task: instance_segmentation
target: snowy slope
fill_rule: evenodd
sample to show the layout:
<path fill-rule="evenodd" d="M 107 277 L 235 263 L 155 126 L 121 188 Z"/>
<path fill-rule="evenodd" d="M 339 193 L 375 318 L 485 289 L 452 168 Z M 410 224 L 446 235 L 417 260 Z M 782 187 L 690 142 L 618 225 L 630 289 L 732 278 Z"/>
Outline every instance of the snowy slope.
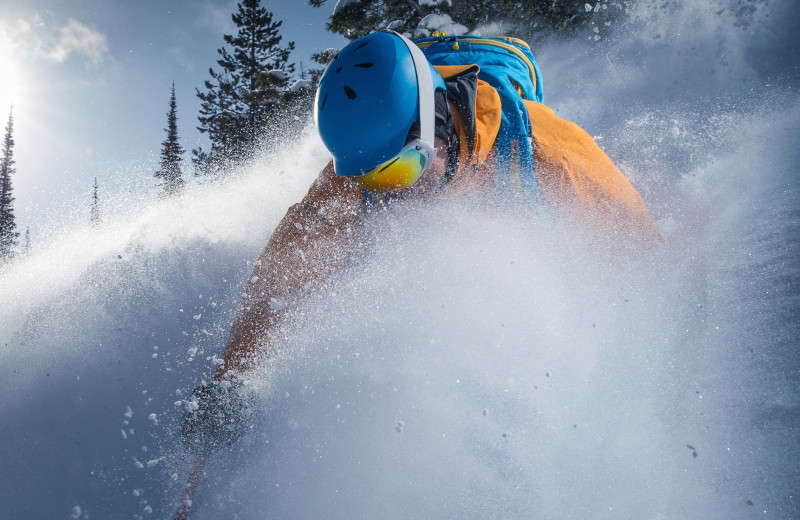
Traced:
<path fill-rule="evenodd" d="M 256 378 L 260 399 L 251 434 L 209 462 L 194 504 L 192 518 L 793 518 L 797 516 L 798 448 L 798 186 L 800 121 L 795 26 L 799 11 L 787 2 L 708 2 L 639 3 L 624 27 L 600 27 L 580 42 L 543 44 L 536 53 L 545 75 L 545 102 L 588 129 L 643 192 L 665 240 L 653 254 L 625 260 L 599 252 L 563 231 L 520 219 L 511 211 L 466 200 L 377 219 L 365 263 L 352 266 L 302 310 L 278 346 L 283 353 Z M 299 198 L 327 158 L 311 128 L 301 144 L 281 157 L 264 157 L 227 184 L 197 187 L 180 200 L 133 206 L 92 232 L 76 224 L 0 276 L 0 446 L 0 518 L 167 518 L 172 511 L 189 467 L 176 441 L 177 402 L 209 369 L 221 349 L 252 262 L 287 207 Z"/>

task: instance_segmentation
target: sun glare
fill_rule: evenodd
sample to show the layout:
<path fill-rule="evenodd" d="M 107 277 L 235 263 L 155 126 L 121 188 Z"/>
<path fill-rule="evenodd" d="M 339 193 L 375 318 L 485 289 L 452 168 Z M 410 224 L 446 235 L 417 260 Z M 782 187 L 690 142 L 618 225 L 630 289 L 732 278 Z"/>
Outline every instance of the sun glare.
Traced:
<path fill-rule="evenodd" d="M 6 47 L 3 42 L 0 42 L 0 74 L 0 119 L 4 119 L 9 108 L 20 103 L 22 94 L 21 87 L 20 69 L 15 62 L 11 49 Z"/>

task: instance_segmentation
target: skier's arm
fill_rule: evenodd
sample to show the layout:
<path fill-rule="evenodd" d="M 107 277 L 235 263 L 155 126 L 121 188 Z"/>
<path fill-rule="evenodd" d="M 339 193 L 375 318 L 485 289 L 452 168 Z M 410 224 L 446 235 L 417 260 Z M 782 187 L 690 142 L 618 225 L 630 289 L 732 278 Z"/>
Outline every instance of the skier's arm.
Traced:
<path fill-rule="evenodd" d="M 357 228 L 362 221 L 364 208 L 361 190 L 345 178 L 336 176 L 330 162 L 322 171 L 302 201 L 290 208 L 268 241 L 256 264 L 252 274 L 245 287 L 240 314 L 233 324 L 223 356 L 223 363 L 217 369 L 214 379 L 220 379 L 229 370 L 246 371 L 255 367 L 255 363 L 260 356 L 269 355 L 273 347 L 270 336 L 282 319 L 287 309 L 297 304 L 302 294 L 319 287 L 330 274 L 345 264 L 356 245 Z"/>

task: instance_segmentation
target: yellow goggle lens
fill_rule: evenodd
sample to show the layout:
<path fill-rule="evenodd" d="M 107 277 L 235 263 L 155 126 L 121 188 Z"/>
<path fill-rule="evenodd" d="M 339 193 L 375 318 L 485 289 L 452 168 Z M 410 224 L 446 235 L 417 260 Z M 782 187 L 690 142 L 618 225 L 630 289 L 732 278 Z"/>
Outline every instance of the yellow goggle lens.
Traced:
<path fill-rule="evenodd" d="M 382 193 L 409 187 L 418 180 L 424 168 L 426 160 L 425 155 L 414 149 L 409 149 L 378 167 L 372 172 L 366 175 L 350 178 L 365 190 Z"/>

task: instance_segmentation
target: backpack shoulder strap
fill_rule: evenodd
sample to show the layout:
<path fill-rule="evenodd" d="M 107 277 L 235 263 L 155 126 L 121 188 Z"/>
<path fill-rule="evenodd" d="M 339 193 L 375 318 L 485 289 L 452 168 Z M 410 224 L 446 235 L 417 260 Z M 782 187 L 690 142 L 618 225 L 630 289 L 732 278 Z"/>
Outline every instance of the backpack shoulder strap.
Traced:
<path fill-rule="evenodd" d="M 479 67 L 478 79 L 487 82 L 499 96 L 501 106 L 499 130 L 493 142 L 496 148 L 495 177 L 498 188 L 511 196 L 522 196 L 537 206 L 541 201 L 533 168 L 533 152 L 530 140 L 530 122 L 524 99 L 541 101 L 541 75 L 528 46 L 519 40 L 498 39 L 475 36 L 429 38 L 416 42 L 432 64 L 453 67 L 475 64 Z"/>

